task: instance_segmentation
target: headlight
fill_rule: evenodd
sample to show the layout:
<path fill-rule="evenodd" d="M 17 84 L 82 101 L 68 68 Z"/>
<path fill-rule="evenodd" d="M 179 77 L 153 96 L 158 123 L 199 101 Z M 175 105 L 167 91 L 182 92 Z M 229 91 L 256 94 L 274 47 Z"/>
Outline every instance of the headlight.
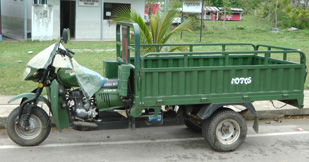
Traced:
<path fill-rule="evenodd" d="M 33 76 L 29 73 L 31 72 L 31 68 L 29 67 L 27 67 L 24 72 L 23 75 L 23 80 L 25 80 L 30 76 L 28 75 Z"/>

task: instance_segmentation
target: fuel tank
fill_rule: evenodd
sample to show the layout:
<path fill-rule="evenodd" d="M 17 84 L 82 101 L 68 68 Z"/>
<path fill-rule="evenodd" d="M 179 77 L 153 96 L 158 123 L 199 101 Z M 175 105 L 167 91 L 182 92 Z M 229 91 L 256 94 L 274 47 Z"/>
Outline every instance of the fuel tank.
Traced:
<path fill-rule="evenodd" d="M 68 87 L 79 87 L 79 85 L 77 81 L 76 74 L 72 71 L 74 70 L 64 68 L 60 68 L 57 73 L 58 80 L 65 86 Z"/>
<path fill-rule="evenodd" d="M 96 102 L 96 104 L 100 112 L 101 110 L 108 109 L 119 108 L 124 107 L 124 102 L 123 104 L 122 100 L 119 95 L 118 86 L 118 79 L 108 79 L 100 89 L 94 94 Z M 75 73 L 71 69 L 67 69 L 61 68 L 63 69 L 59 69 L 57 73 L 58 79 L 64 86 L 69 87 L 79 87 Z"/>

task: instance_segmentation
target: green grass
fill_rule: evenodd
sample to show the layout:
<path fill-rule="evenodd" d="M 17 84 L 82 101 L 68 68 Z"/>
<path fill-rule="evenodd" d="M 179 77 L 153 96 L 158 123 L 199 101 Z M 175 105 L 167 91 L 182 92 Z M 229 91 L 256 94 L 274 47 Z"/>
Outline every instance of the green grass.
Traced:
<path fill-rule="evenodd" d="M 205 22 L 206 27 L 203 31 L 202 43 L 244 43 L 263 44 L 279 46 L 300 49 L 308 55 L 309 53 L 309 30 L 303 30 L 290 32 L 284 29 L 280 29 L 279 33 L 275 33 L 269 30 L 270 26 L 263 22 L 258 20 L 255 16 L 245 16 L 243 20 L 241 21 L 226 22 L 226 28 L 223 30 L 222 21 L 213 22 L 209 21 Z M 28 61 L 36 54 L 56 41 L 48 42 L 34 42 L 28 41 L 26 42 L 0 42 L 0 95 L 15 95 L 20 93 L 29 92 L 37 86 L 38 83 L 22 81 L 22 75 Z M 83 42 L 71 41 L 65 46 L 68 48 L 77 51 L 74 57 L 80 64 L 89 68 L 102 74 L 103 70 L 102 59 L 115 59 L 115 42 L 101 42 L 97 41 L 91 42 Z M 183 39 L 180 40 L 180 33 L 175 35 L 170 39 L 169 43 L 200 43 L 200 31 L 194 31 L 192 32 L 183 32 Z M 220 50 L 211 48 L 206 49 L 201 47 L 194 49 L 197 50 Z M 306 79 L 305 88 L 309 88 L 309 79 Z M 297 61 L 298 57 L 294 57 L 288 57 L 294 61 Z M 28 54 L 28 51 L 33 51 L 33 54 Z M 307 64 L 309 65 L 309 59 L 307 59 Z M 91 49 L 84 51 L 81 49 Z"/>
<path fill-rule="evenodd" d="M 37 87 L 37 83 L 29 81 L 26 82 L 22 80 L 22 75 L 26 66 L 27 62 L 36 54 L 50 45 L 55 42 L 39 42 L 35 41 L 35 42 L 28 41 L 26 42 L 0 42 L 0 70 L 1 68 L 0 77 L 0 95 L 15 95 L 21 93 L 28 92 Z M 102 64 L 103 58 L 115 59 L 115 52 L 108 51 L 106 52 L 86 52 L 78 52 L 74 57 L 79 63 L 102 74 L 103 69 Z M 65 45 L 68 48 L 73 50 L 76 49 L 115 49 L 115 42 L 80 42 L 72 41 Z M 33 54 L 28 54 L 28 51 L 33 51 Z"/>

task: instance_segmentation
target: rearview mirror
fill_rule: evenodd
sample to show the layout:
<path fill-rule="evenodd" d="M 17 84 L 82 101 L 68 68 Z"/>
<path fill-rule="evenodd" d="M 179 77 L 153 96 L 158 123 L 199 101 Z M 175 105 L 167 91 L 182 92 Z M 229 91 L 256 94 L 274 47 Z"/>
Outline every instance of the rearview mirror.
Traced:
<path fill-rule="evenodd" d="M 67 43 L 68 39 L 68 29 L 63 28 L 65 29 L 63 29 L 62 37 L 62 41 L 65 43 Z"/>

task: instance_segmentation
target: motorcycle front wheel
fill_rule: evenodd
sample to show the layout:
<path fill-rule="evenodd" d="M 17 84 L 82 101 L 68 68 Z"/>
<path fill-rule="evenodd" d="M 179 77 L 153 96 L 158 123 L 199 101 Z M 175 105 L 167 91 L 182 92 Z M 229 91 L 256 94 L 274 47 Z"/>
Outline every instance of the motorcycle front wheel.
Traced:
<path fill-rule="evenodd" d="M 24 120 L 26 116 L 26 107 L 25 107 L 23 112 L 19 123 L 17 125 L 16 121 L 19 115 L 18 113 L 19 111 L 19 107 L 15 108 L 9 115 L 7 119 L 6 126 L 7 132 L 12 141 L 13 141 L 17 144 L 23 146 L 34 146 L 38 145 L 44 141 L 48 136 L 50 132 L 51 128 L 50 119 L 46 112 L 41 108 L 36 106 L 32 108 L 31 115 L 29 121 L 29 129 L 27 130 L 22 127 Z"/>

